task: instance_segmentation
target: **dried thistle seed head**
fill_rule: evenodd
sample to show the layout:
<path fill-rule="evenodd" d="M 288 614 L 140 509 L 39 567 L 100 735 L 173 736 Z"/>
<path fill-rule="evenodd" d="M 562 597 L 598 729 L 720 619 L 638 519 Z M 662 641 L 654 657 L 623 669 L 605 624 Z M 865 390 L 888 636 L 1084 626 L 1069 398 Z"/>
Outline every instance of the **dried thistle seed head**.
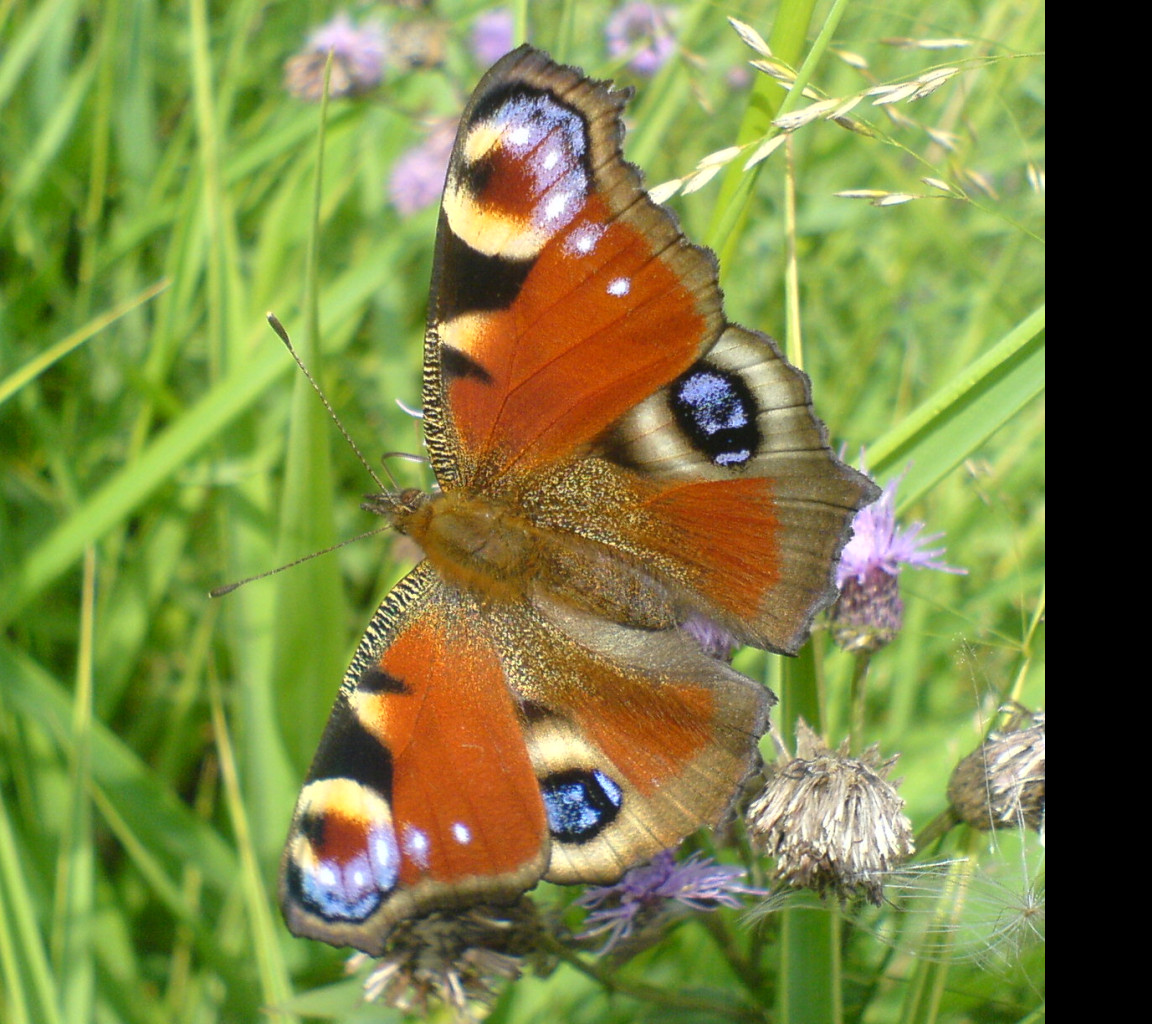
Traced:
<path fill-rule="evenodd" d="M 387 40 L 387 62 L 389 66 L 398 70 L 405 70 L 438 67 L 444 65 L 449 26 L 445 22 L 426 20 L 398 22 L 391 25 Z"/>
<path fill-rule="evenodd" d="M 404 923 L 393 932 L 386 951 L 364 981 L 365 1000 L 380 1001 L 403 1011 L 426 1015 L 436 1003 L 446 1004 L 460 1021 L 473 1020 L 472 1004 L 488 1005 L 495 999 L 498 981 L 515 979 L 521 973 L 524 957 L 539 952 L 542 929 L 532 902 L 525 897 L 512 906 L 475 906 L 461 912 L 438 911 Z M 354 970 L 369 958 L 359 953 L 348 961 L 349 970 Z"/>
<path fill-rule="evenodd" d="M 953 772 L 947 790 L 948 799 L 957 816 L 972 827 L 987 831 L 997 828 L 1028 827 L 1043 831 L 1045 808 L 1045 714 L 1029 713 L 1014 720 L 1008 730 L 991 734 L 983 745 L 961 761 Z"/>
<path fill-rule="evenodd" d="M 750 807 L 748 819 L 754 841 L 776 861 L 776 876 L 790 885 L 838 895 L 842 900 L 861 896 L 876 904 L 881 900 L 883 875 L 915 852 L 911 826 L 902 810 L 904 803 L 886 777 L 896 759 L 881 760 L 875 746 L 858 758 L 848 757 L 846 745 L 835 751 L 828 748 L 802 719 L 797 724 L 797 756 L 774 763 L 764 791 Z"/>

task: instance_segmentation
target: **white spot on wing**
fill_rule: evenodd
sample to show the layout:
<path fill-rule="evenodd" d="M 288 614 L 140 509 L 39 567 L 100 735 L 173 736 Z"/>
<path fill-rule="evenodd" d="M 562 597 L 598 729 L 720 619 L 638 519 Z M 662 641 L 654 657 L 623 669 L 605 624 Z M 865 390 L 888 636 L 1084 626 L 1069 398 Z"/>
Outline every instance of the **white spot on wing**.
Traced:
<path fill-rule="evenodd" d="M 403 842 L 403 848 L 413 862 L 422 868 L 427 868 L 429 861 L 429 843 L 427 835 L 421 830 L 411 825 L 406 825 L 404 829 Z"/>
<path fill-rule="evenodd" d="M 567 241 L 565 247 L 567 252 L 582 255 L 588 255 L 593 251 L 604 232 L 604 228 L 600 225 L 586 224 L 574 231 Z"/>
<path fill-rule="evenodd" d="M 612 280 L 607 287 L 608 294 L 618 297 L 625 297 L 630 291 L 631 283 L 628 278 L 619 277 Z"/>
<path fill-rule="evenodd" d="M 544 221 L 552 221 L 558 218 L 565 210 L 571 198 L 571 193 L 565 192 L 560 192 L 549 198 L 545 204 L 543 211 Z"/>
<path fill-rule="evenodd" d="M 375 880 L 381 889 L 388 890 L 394 886 L 398 878 L 399 864 L 399 857 L 394 834 L 390 825 L 374 827 L 371 831 L 370 846 L 371 865 Z"/>
<path fill-rule="evenodd" d="M 471 842 L 471 833 L 466 825 L 460 822 L 457 822 L 452 825 L 452 831 L 455 839 L 462 845 L 466 845 Z"/>

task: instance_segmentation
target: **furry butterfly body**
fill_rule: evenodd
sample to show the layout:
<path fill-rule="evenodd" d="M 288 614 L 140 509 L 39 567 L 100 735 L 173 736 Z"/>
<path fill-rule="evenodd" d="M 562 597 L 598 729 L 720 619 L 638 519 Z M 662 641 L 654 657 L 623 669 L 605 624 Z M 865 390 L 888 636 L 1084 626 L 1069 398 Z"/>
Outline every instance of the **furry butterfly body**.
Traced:
<path fill-rule="evenodd" d="M 685 623 L 714 623 L 741 642 L 791 654 L 804 641 L 813 615 L 833 599 L 832 572 L 855 511 L 876 496 L 871 483 L 835 459 L 811 407 L 807 378 L 785 362 L 768 337 L 725 322 L 712 254 L 685 241 L 673 217 L 650 201 L 620 151 L 625 94 L 523 46 L 498 62 L 480 82 L 460 122 L 440 213 L 425 351 L 423 399 L 427 447 L 439 489 L 376 495 L 368 505 L 419 544 L 426 558 L 385 598 L 353 658 L 297 805 L 281 868 L 281 906 L 294 933 L 378 954 L 396 923 L 438 908 L 512 900 L 539 881 L 604 882 L 721 818 L 755 760 L 772 694 L 704 651 Z"/>

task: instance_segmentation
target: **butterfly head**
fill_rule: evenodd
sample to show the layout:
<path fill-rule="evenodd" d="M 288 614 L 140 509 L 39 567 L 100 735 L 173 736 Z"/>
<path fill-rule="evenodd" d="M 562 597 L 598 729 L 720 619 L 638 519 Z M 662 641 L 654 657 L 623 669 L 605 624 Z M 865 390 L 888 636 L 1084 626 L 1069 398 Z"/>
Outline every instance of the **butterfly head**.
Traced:
<path fill-rule="evenodd" d="M 363 510 L 382 516 L 396 525 L 398 520 L 417 514 L 431 499 L 431 495 L 418 488 L 405 488 L 397 490 L 382 492 L 365 496 L 361 506 Z"/>

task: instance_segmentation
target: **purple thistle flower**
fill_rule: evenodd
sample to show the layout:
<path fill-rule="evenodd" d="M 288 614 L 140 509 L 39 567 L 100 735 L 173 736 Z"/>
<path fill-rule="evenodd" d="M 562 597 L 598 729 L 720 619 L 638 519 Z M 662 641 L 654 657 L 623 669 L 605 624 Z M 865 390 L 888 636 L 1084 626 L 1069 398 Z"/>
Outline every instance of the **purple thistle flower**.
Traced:
<path fill-rule="evenodd" d="M 608 51 L 613 58 L 629 57 L 628 66 L 637 74 L 653 76 L 675 52 L 676 44 L 669 17 L 672 8 L 643 2 L 632 2 L 623 5 L 609 19 L 605 29 Z"/>
<path fill-rule="evenodd" d="M 841 594 L 831 613 L 834 639 L 844 650 L 871 653 L 888 644 L 899 633 L 903 617 L 903 603 L 899 593 L 898 577 L 904 565 L 964 575 L 968 570 L 947 565 L 941 560 L 945 547 L 928 548 L 924 547 L 944 535 L 940 533 L 921 535 L 925 524 L 916 522 L 907 527 L 896 526 L 895 496 L 901 477 L 886 485 L 877 501 L 857 512 L 852 524 L 854 535 L 844 547 L 835 577 Z"/>
<path fill-rule="evenodd" d="M 765 895 L 763 890 L 742 884 L 746 874 L 743 868 L 718 864 L 702 854 L 694 854 L 682 863 L 677 863 L 671 851 L 662 851 L 647 864 L 630 869 L 615 885 L 592 887 L 576 900 L 576 904 L 591 909 L 579 938 L 608 936 L 600 952 L 606 952 L 651 923 L 674 902 L 697 911 L 710 911 L 722 906 L 739 907 L 743 895 Z"/>
<path fill-rule="evenodd" d="M 386 48 L 384 30 L 380 24 L 371 22 L 358 29 L 347 14 L 341 13 L 312 33 L 304 50 L 287 61 L 285 67 L 285 87 L 291 94 L 313 103 L 320 99 L 323 91 L 324 71 L 329 51 L 333 54 L 330 94 L 335 97 L 359 95 L 378 85 L 382 78 Z"/>
<path fill-rule="evenodd" d="M 442 194 L 448 164 L 456 132 L 457 123 L 454 119 L 440 122 L 433 126 L 424 141 L 413 147 L 399 157 L 393 166 L 388 188 L 391 201 L 401 215 L 408 216 L 436 202 Z"/>
<path fill-rule="evenodd" d="M 480 14 L 473 23 L 471 45 L 473 54 L 478 63 L 484 66 L 490 65 L 512 49 L 514 44 L 514 21 L 511 12 L 505 8 L 496 8 Z"/>
<path fill-rule="evenodd" d="M 895 576 L 901 571 L 901 565 L 964 574 L 968 570 L 949 566 L 938 559 L 946 552 L 944 547 L 923 550 L 923 546 L 943 536 L 942 532 L 921 536 L 925 524 L 916 522 L 907 527 L 896 527 L 895 496 L 901 477 L 886 485 L 878 500 L 857 512 L 852 524 L 854 535 L 844 548 L 837 570 L 837 584 L 842 587 L 851 577 L 864 584 L 870 574 L 879 571 Z"/>

